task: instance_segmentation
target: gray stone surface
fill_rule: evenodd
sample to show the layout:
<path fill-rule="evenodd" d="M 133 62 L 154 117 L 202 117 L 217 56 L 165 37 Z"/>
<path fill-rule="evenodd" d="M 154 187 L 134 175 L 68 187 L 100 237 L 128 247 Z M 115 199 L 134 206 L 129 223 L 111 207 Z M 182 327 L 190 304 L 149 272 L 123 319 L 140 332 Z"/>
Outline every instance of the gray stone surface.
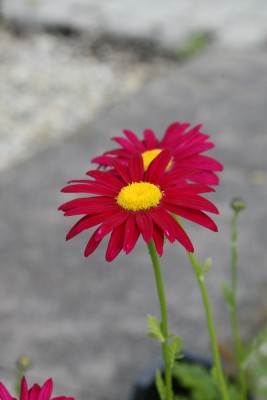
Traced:
<path fill-rule="evenodd" d="M 195 123 L 203 122 L 205 131 L 209 133 L 217 146 L 213 153 L 225 164 L 220 187 L 210 198 L 218 205 L 222 215 L 215 218 L 220 230 L 215 234 L 193 225 L 186 224 L 200 260 L 212 255 L 214 265 L 207 278 L 220 340 L 228 342 L 230 335 L 227 312 L 223 303 L 221 292 L 221 282 L 229 277 L 229 230 L 231 214 L 228 205 L 233 196 L 242 195 L 248 203 L 248 210 L 240 217 L 241 273 L 239 294 L 241 327 L 245 338 L 263 324 L 266 317 L 266 261 L 267 218 L 266 201 L 267 189 L 266 152 L 267 144 L 266 125 L 267 55 L 256 51 L 248 53 L 236 52 L 223 52 L 218 49 L 207 53 L 187 64 L 173 68 L 123 102 L 103 111 L 95 120 L 81 128 L 78 134 L 44 151 L 34 158 L 2 174 L 0 184 L 1 199 L 0 206 L 0 374 L 10 382 L 15 359 L 24 352 L 34 359 L 34 367 L 29 376 L 30 382 L 53 376 L 57 393 L 75 395 L 77 399 L 127 399 L 132 385 L 142 370 L 160 355 L 159 345 L 145 337 L 147 313 L 159 315 L 152 271 L 146 249 L 141 241 L 130 256 L 120 255 L 111 265 L 104 262 L 105 243 L 88 259 L 83 258 L 83 250 L 88 237 L 86 232 L 66 244 L 63 237 L 75 221 L 65 218 L 56 211 L 58 206 L 70 197 L 59 193 L 60 188 L 71 178 L 82 178 L 90 166 L 90 159 L 110 146 L 109 138 L 120 133 L 123 128 L 128 128 L 140 134 L 144 128 L 153 128 L 159 136 L 170 122 L 177 120 Z M 167 247 L 162 263 L 170 310 L 171 329 L 183 337 L 185 347 L 203 354 L 210 353 L 199 291 L 184 250 L 178 244 Z"/>
<path fill-rule="evenodd" d="M 56 24 L 65 25 L 88 31 L 96 35 L 101 34 L 107 34 L 142 39 L 150 39 L 155 40 L 160 44 L 176 50 L 182 44 L 185 38 L 193 32 L 207 30 L 213 33 L 219 44 L 243 47 L 261 45 L 266 42 L 267 34 L 266 20 L 267 12 L 266 0 L 226 0 L 222 2 L 207 0 L 118 0 L 101 1 L 95 0 L 2 0 L 4 15 L 18 20 L 51 25 Z"/>

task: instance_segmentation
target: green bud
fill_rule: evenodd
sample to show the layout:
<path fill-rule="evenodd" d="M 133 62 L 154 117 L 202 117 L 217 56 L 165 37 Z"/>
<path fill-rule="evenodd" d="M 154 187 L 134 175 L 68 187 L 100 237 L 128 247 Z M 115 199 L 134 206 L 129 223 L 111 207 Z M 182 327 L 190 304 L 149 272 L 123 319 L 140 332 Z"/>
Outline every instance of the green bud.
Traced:
<path fill-rule="evenodd" d="M 27 355 L 23 355 L 19 357 L 16 363 L 17 369 L 20 371 L 25 372 L 31 368 L 32 362 L 30 358 L 31 357 L 25 356 Z"/>
<path fill-rule="evenodd" d="M 245 201 L 241 198 L 234 198 L 231 203 L 231 207 L 234 211 L 239 212 L 245 209 L 246 208 L 246 204 Z"/>

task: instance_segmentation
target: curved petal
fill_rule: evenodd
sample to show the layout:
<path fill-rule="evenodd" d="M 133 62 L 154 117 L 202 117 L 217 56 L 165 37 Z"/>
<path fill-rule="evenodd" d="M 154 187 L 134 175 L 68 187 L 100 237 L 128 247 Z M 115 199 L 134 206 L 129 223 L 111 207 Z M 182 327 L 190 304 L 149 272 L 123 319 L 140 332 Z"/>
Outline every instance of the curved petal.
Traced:
<path fill-rule="evenodd" d="M 106 253 L 106 261 L 110 262 L 119 254 L 123 247 L 124 229 L 125 228 L 124 224 L 122 224 L 113 230 L 109 241 Z"/>
<path fill-rule="evenodd" d="M 123 130 L 123 132 L 131 142 L 135 145 L 136 149 L 142 152 L 146 150 L 144 145 L 134 133 L 129 130 Z"/>
<path fill-rule="evenodd" d="M 147 170 L 145 173 L 145 181 L 153 183 L 157 183 L 161 177 L 165 172 L 168 165 L 171 159 L 172 154 L 170 149 L 166 148 L 160 153 L 158 155 L 149 165 Z"/>
<path fill-rule="evenodd" d="M 101 206 L 106 207 L 110 206 L 110 205 L 114 204 L 114 199 L 109 198 L 105 197 L 86 197 L 82 198 L 74 199 L 65 203 L 57 209 L 66 212 L 74 209 L 86 207 L 90 207 L 94 208 L 94 206 L 101 207 Z"/>
<path fill-rule="evenodd" d="M 166 202 L 172 204 L 173 204 L 190 209 L 196 209 L 205 211 L 210 212 L 215 214 L 219 214 L 219 212 L 215 205 L 208 200 L 198 195 L 193 195 L 179 194 L 179 196 L 176 195 L 178 194 L 168 194 L 168 196 L 165 192 L 166 196 L 164 198 L 164 203 Z"/>
<path fill-rule="evenodd" d="M 71 229 L 68 233 L 66 237 L 66 241 L 71 239 L 83 231 L 93 227 L 102 223 L 107 220 L 110 216 L 114 217 L 114 210 L 109 210 L 106 212 L 101 214 L 91 215 L 87 215 L 81 218 Z M 119 213 L 115 213 L 116 216 Z"/>
<path fill-rule="evenodd" d="M 167 238 L 170 242 L 174 242 L 174 241 L 176 237 L 175 229 L 173 228 L 173 224 L 174 218 L 162 208 L 158 207 L 150 210 L 150 214 L 155 224 L 163 231 Z"/>
<path fill-rule="evenodd" d="M 140 231 L 135 220 L 135 214 L 131 213 L 125 224 L 125 231 L 124 235 L 123 248 L 126 254 L 128 254 L 133 250 L 140 235 Z"/>
<path fill-rule="evenodd" d="M 1 381 L 0 384 L 0 396 L 1 400 L 13 400 L 13 397 L 10 395 L 8 391 L 2 383 Z"/>
<path fill-rule="evenodd" d="M 136 212 L 135 216 L 137 225 L 142 235 L 145 242 L 147 243 L 152 239 L 153 235 L 153 222 L 151 217 L 149 211 L 138 211 L 140 212 Z"/>
<path fill-rule="evenodd" d="M 131 182 L 131 178 L 128 170 L 122 163 L 116 160 L 114 160 L 113 163 L 113 165 L 117 172 L 123 180 L 123 181 L 127 183 L 127 184 Z"/>
<path fill-rule="evenodd" d="M 98 181 L 97 183 L 101 183 L 109 188 L 114 188 L 112 189 L 120 190 L 123 184 L 122 181 L 117 178 L 114 174 L 109 171 L 102 171 L 96 170 L 92 170 L 87 172 L 87 175 L 92 177 Z"/>
<path fill-rule="evenodd" d="M 97 235 L 96 236 L 96 240 L 100 240 L 118 226 L 124 223 L 125 221 L 129 216 L 130 212 L 129 212 L 125 210 L 122 210 L 114 214 L 105 219 L 105 220 L 98 231 Z"/>
<path fill-rule="evenodd" d="M 149 150 L 157 148 L 158 144 L 158 141 L 153 131 L 149 129 L 145 129 L 147 130 L 144 130 L 144 139 L 146 144 L 147 150 Z"/>
<path fill-rule="evenodd" d="M 103 196 L 112 197 L 117 194 L 117 191 L 111 188 L 106 188 L 97 184 L 98 183 L 93 182 L 92 184 L 87 184 L 89 185 L 83 184 L 76 184 L 67 186 L 62 189 L 61 192 L 66 193 L 83 193 L 98 194 Z"/>
<path fill-rule="evenodd" d="M 97 235 L 99 230 L 101 227 L 99 227 L 93 234 L 89 240 L 87 244 L 84 252 L 84 256 L 87 257 L 94 252 L 99 245 L 101 243 L 102 239 L 98 240 L 96 238 Z"/>
<path fill-rule="evenodd" d="M 28 400 L 28 387 L 27 382 L 24 376 L 21 381 L 20 394 L 20 400 Z"/>
<path fill-rule="evenodd" d="M 182 207 L 177 206 L 172 204 L 164 203 L 164 207 L 170 212 L 177 215 L 187 219 L 205 227 L 211 230 L 216 232 L 218 229 L 216 225 L 212 219 L 200 210 L 190 209 Z"/>
<path fill-rule="evenodd" d="M 30 390 L 29 391 L 29 396 L 28 400 L 37 400 L 38 396 L 40 392 L 41 388 L 38 384 L 34 384 Z"/>
<path fill-rule="evenodd" d="M 157 252 L 160 255 L 158 256 L 162 256 L 163 252 L 164 238 L 164 234 L 162 230 L 155 224 L 154 223 L 153 232 L 153 238 Z"/>
<path fill-rule="evenodd" d="M 131 153 L 135 152 L 136 150 L 135 146 L 126 139 L 121 137 L 113 137 L 112 140 L 116 142 L 128 152 Z"/>
<path fill-rule="evenodd" d="M 140 153 L 134 153 L 132 157 L 130 158 L 129 163 L 129 170 L 131 178 L 133 182 L 139 182 L 143 179 L 144 171 L 144 165 L 142 157 Z"/>
<path fill-rule="evenodd" d="M 52 394 L 53 386 L 53 382 L 51 378 L 47 380 L 41 388 L 40 392 L 38 396 L 38 400 L 50 400 L 51 394 Z"/>
<path fill-rule="evenodd" d="M 118 210 L 118 206 L 114 200 L 108 199 L 106 200 L 110 200 L 105 203 L 103 202 L 97 202 L 93 204 L 94 203 L 81 207 L 77 207 L 67 211 L 64 214 L 64 216 L 86 215 L 101 214 L 105 213 L 105 212 L 113 210 L 113 212 L 119 211 Z"/>

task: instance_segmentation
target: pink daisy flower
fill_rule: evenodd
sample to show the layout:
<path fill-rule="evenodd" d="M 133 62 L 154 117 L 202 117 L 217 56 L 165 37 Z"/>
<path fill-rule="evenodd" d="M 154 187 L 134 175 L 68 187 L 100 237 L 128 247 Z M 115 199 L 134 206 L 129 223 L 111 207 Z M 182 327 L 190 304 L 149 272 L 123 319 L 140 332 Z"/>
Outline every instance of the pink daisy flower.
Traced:
<path fill-rule="evenodd" d="M 163 149 L 168 148 L 172 149 L 172 156 L 169 164 L 167 167 L 168 170 L 177 169 L 193 169 L 198 170 L 196 174 L 190 176 L 190 180 L 196 182 L 211 185 L 217 185 L 220 181 L 214 171 L 223 171 L 223 165 L 214 159 L 205 155 L 200 154 L 214 147 L 213 143 L 208 141 L 209 135 L 202 133 L 201 130 L 202 125 L 198 125 L 190 129 L 190 124 L 175 122 L 168 127 L 162 139 L 157 139 L 153 131 L 147 128 L 143 133 L 144 138 L 141 140 L 132 132 L 128 130 L 123 130 L 125 137 L 114 137 L 113 140 L 121 147 L 119 148 L 107 151 L 102 155 L 94 158 L 91 162 L 99 164 L 100 167 L 111 167 L 114 159 L 118 159 L 122 164 L 127 165 L 129 157 L 136 152 L 141 153 L 144 163 L 145 171 L 150 163 Z"/>
<path fill-rule="evenodd" d="M 41 388 L 38 384 L 34 384 L 29 390 L 28 387 L 27 382 L 25 377 L 22 378 L 19 400 L 24 400 L 74 400 L 74 398 L 72 397 L 59 396 L 51 399 L 51 396 L 53 388 L 53 382 L 51 378 L 46 381 Z M 10 394 L 1 381 L 0 384 L 0 400 L 16 400 Z"/>
<path fill-rule="evenodd" d="M 175 214 L 204 226 L 216 232 L 217 228 L 213 221 L 205 212 L 218 214 L 217 208 L 208 200 L 198 194 L 214 191 L 211 187 L 201 184 L 191 184 L 183 182 L 184 178 L 195 175 L 197 171 L 186 169 L 169 171 L 167 175 L 165 171 L 172 159 L 172 152 L 165 148 L 149 165 L 145 171 L 143 159 L 140 153 L 135 153 L 130 157 L 128 166 L 122 165 L 118 159 L 113 160 L 113 166 L 116 172 L 94 170 L 87 173 L 92 179 L 70 181 L 68 186 L 63 188 L 61 192 L 90 194 L 90 197 L 77 198 L 66 203 L 58 208 L 67 216 L 85 215 L 72 227 L 65 239 L 69 240 L 83 231 L 98 226 L 88 242 L 85 251 L 86 257 L 93 253 L 106 235 L 111 234 L 106 251 L 106 260 L 110 262 L 123 250 L 128 254 L 133 250 L 140 235 L 141 234 L 146 243 L 154 240 L 157 252 L 161 256 L 163 252 L 164 236 L 171 242 L 177 240 L 190 252 L 194 251 L 191 241 L 185 231 L 172 215 Z"/>

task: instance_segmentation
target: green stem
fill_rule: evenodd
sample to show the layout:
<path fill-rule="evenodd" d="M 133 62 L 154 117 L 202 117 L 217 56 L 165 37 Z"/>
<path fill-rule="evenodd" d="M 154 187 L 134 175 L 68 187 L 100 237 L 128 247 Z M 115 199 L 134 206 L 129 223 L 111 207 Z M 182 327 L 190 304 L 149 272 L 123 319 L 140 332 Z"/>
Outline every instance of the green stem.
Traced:
<path fill-rule="evenodd" d="M 166 400 L 172 400 L 173 398 L 172 383 L 171 368 L 169 360 L 168 337 L 169 337 L 168 326 L 168 313 L 165 294 L 163 280 L 160 265 L 159 258 L 155 246 L 153 239 L 148 243 L 148 247 L 152 262 L 153 266 L 155 279 L 156 283 L 159 302 L 161 313 L 161 326 L 164 337 L 166 339 L 162 344 L 162 353 L 164 362 L 165 372 L 166 396 Z"/>
<path fill-rule="evenodd" d="M 237 367 L 238 373 L 238 380 L 240 385 L 241 393 L 241 399 L 245 400 L 247 396 L 247 387 L 245 373 L 241 365 L 242 352 L 243 352 L 239 331 L 237 311 L 237 289 L 238 267 L 238 240 L 237 221 L 239 212 L 235 211 L 233 216 L 232 223 L 232 236 L 231 234 L 232 254 L 231 286 L 232 296 L 232 307 L 230 307 L 230 311 L 232 330 L 233 339 L 235 352 L 235 359 Z"/>
<path fill-rule="evenodd" d="M 213 355 L 214 364 L 216 371 L 218 382 L 220 388 L 221 394 L 223 400 L 228 400 L 229 398 L 224 376 L 222 369 L 220 356 L 218 346 L 215 326 L 210 304 L 207 290 L 205 284 L 204 280 L 204 276 L 201 269 L 199 264 L 196 258 L 193 253 L 188 253 L 190 260 L 196 275 L 201 292 L 204 306 L 206 315 L 207 322 Z"/>

